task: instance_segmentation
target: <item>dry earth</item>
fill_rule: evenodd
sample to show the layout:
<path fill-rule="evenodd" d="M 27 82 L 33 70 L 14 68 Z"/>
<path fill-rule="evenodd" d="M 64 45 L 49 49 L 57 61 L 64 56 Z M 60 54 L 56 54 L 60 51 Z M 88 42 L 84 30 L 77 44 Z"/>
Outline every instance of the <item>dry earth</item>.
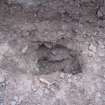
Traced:
<path fill-rule="evenodd" d="M 105 105 L 105 4 L 104 0 L 0 0 L 0 105 Z"/>

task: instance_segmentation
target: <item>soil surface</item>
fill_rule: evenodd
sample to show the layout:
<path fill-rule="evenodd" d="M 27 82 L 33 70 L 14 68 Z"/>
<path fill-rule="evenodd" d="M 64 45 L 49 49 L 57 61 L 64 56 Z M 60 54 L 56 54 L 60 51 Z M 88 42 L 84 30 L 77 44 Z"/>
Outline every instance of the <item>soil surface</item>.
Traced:
<path fill-rule="evenodd" d="M 0 105 L 105 105 L 105 43 L 105 0 L 0 0 Z"/>

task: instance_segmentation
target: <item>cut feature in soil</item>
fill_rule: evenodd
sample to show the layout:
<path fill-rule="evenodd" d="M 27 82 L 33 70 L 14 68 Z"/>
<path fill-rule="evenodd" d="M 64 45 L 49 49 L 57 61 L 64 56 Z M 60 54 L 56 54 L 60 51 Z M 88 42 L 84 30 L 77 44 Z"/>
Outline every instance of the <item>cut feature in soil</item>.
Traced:
<path fill-rule="evenodd" d="M 37 50 L 38 62 L 39 68 L 39 72 L 40 76 L 42 74 L 47 74 L 52 73 L 58 71 L 66 73 L 72 73 L 74 75 L 82 72 L 82 68 L 77 55 L 77 52 L 69 49 L 61 45 L 56 44 L 54 45 L 51 43 L 50 42 L 51 46 L 49 47 L 45 44 L 47 43 L 44 43 L 38 46 L 40 47 Z"/>

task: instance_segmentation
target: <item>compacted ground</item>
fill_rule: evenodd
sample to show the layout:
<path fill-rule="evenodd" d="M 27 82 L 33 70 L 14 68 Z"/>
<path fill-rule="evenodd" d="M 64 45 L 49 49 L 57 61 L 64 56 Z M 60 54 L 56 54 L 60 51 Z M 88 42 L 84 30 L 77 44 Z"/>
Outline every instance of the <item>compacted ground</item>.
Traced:
<path fill-rule="evenodd" d="M 0 0 L 0 105 L 105 105 L 105 4 L 104 0 Z"/>

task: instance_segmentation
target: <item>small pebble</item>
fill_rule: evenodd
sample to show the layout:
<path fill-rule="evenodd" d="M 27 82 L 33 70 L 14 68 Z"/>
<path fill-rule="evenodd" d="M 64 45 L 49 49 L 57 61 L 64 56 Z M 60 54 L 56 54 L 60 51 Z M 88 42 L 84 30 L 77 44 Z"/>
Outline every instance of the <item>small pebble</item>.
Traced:
<path fill-rule="evenodd" d="M 92 52 L 96 52 L 96 47 L 92 44 L 89 45 L 89 50 L 94 51 Z"/>
<path fill-rule="evenodd" d="M 22 53 L 26 53 L 26 52 L 28 48 L 28 46 L 26 46 L 22 49 Z"/>
<path fill-rule="evenodd" d="M 64 79 L 63 78 L 66 76 L 64 75 L 66 74 L 62 73 L 60 74 L 60 78 Z"/>
<path fill-rule="evenodd" d="M 103 15 L 101 11 L 102 10 L 98 10 L 97 14 L 98 18 L 103 17 Z"/>

